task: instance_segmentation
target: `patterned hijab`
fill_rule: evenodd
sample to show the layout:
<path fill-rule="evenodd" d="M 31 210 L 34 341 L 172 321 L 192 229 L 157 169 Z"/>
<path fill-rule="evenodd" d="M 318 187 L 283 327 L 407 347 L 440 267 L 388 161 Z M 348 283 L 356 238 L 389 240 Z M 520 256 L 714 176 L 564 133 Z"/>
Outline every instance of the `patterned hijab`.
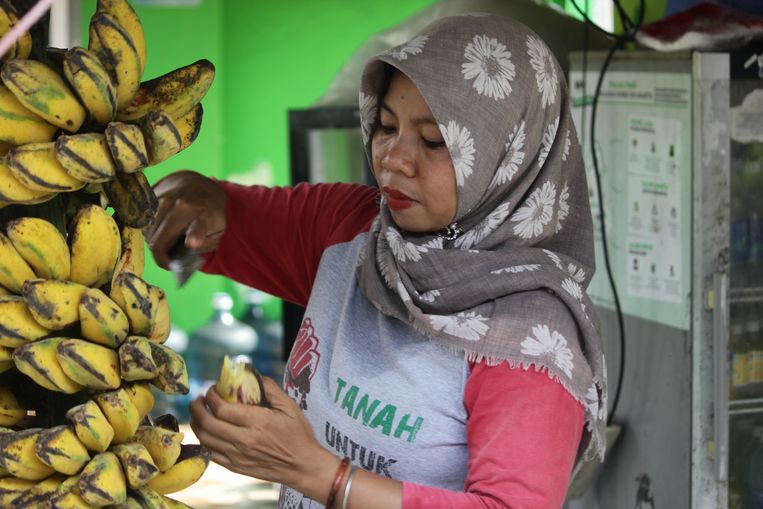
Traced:
<path fill-rule="evenodd" d="M 379 110 L 393 67 L 408 76 L 421 92 L 437 121 L 453 161 L 457 185 L 456 222 L 462 233 L 451 241 L 438 234 L 413 234 L 397 228 L 383 199 L 356 270 L 362 292 L 383 313 L 411 324 L 431 339 L 465 355 L 469 360 L 544 370 L 585 407 L 587 425 L 580 452 L 587 458 L 604 455 L 606 407 L 606 372 L 595 310 L 585 291 L 594 270 L 592 221 L 582 155 L 568 105 L 569 96 L 561 68 L 544 42 L 535 33 L 512 19 L 487 14 L 441 18 L 409 41 L 372 58 L 364 69 L 359 100 L 362 132 L 367 156 L 371 160 L 371 138 L 379 120 Z"/>

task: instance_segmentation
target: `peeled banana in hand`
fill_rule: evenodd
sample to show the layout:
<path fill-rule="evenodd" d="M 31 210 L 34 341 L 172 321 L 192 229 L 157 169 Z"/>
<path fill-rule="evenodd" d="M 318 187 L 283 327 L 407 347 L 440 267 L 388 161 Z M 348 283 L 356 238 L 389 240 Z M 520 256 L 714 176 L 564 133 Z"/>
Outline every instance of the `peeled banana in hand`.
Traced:
<path fill-rule="evenodd" d="M 261 375 L 251 364 L 242 361 L 234 362 L 226 355 L 223 362 L 218 380 L 214 387 L 217 393 L 225 400 L 232 403 L 241 403 L 251 405 L 261 405 L 265 404 L 264 395 L 264 388 Z"/>
<path fill-rule="evenodd" d="M 214 81 L 215 67 L 204 59 L 144 81 L 147 52 L 142 23 L 128 0 L 98 0 L 89 27 L 89 39 L 83 47 L 47 48 L 42 56 L 27 32 L 0 59 L 0 380 L 0 507 L 90 508 L 103 506 L 157 508 L 188 507 L 165 496 L 197 482 L 207 467 L 211 455 L 202 445 L 187 445 L 174 417 L 151 418 L 156 388 L 170 395 L 189 392 L 188 372 L 183 357 L 165 345 L 172 325 L 166 292 L 144 279 L 145 241 L 141 229 L 153 222 L 158 204 L 145 171 L 189 147 L 199 136 L 203 115 L 201 101 Z M 234 366 L 232 375 L 219 382 L 244 403 L 262 403 L 262 388 Z M 20 19 L 10 0 L 0 0 L 0 37 L 10 30 Z M 51 401 L 67 401 L 68 412 L 53 411 Z"/>

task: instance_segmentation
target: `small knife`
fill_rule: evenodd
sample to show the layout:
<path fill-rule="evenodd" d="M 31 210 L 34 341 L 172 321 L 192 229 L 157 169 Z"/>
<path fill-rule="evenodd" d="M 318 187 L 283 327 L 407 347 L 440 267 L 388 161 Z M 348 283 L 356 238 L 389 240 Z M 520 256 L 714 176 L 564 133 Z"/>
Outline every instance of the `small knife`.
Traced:
<path fill-rule="evenodd" d="M 181 235 L 169 251 L 168 254 L 170 258 L 169 269 L 173 272 L 179 288 L 182 288 L 190 278 L 203 264 L 203 260 L 199 253 L 194 250 L 187 248 L 185 244 L 186 239 L 185 235 Z"/>

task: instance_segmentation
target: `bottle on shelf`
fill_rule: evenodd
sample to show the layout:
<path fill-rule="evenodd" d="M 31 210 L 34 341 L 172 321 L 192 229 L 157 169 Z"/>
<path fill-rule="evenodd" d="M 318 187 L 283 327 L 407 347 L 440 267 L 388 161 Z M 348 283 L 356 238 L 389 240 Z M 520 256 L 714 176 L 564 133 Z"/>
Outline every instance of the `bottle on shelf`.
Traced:
<path fill-rule="evenodd" d="M 282 359 L 283 329 L 281 320 L 272 320 L 267 317 L 263 307 L 268 295 L 256 289 L 249 289 L 245 297 L 247 305 L 240 319 L 244 323 L 254 328 L 258 335 L 258 343 L 253 355 L 253 365 L 264 375 L 273 378 L 280 383 L 283 374 L 284 364 Z"/>
<path fill-rule="evenodd" d="M 212 297 L 213 316 L 209 322 L 190 334 L 188 345 L 185 355 L 189 376 L 190 390 L 189 394 L 190 400 L 203 393 L 217 380 L 223 360 L 226 355 L 233 359 L 242 358 L 248 362 L 252 362 L 252 357 L 258 342 L 257 332 L 249 325 L 243 323 L 235 318 L 232 313 L 233 303 L 232 297 L 227 292 L 215 292 Z"/>

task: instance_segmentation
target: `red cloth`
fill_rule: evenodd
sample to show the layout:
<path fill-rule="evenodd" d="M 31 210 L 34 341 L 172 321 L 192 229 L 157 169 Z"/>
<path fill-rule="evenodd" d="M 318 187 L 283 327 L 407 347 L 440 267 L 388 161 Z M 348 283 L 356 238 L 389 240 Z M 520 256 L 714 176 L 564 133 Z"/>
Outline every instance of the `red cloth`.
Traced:
<path fill-rule="evenodd" d="M 584 425 L 583 407 L 557 382 L 534 370 L 510 369 L 506 363 L 490 367 L 482 363 L 475 363 L 466 385 L 464 403 L 469 416 L 467 425 L 468 471 L 464 493 L 407 483 L 403 483 L 403 509 L 434 508 L 438 509 L 459 508 L 559 509 L 562 505 Z M 223 274 L 235 280 L 304 306 L 307 302 L 321 255 L 326 248 L 337 243 L 350 241 L 357 235 L 367 230 L 378 209 L 378 192 L 370 187 L 348 184 L 299 185 L 293 188 L 248 187 L 224 183 L 227 197 L 227 226 L 217 251 L 210 256 L 203 270 L 210 273 Z"/>

